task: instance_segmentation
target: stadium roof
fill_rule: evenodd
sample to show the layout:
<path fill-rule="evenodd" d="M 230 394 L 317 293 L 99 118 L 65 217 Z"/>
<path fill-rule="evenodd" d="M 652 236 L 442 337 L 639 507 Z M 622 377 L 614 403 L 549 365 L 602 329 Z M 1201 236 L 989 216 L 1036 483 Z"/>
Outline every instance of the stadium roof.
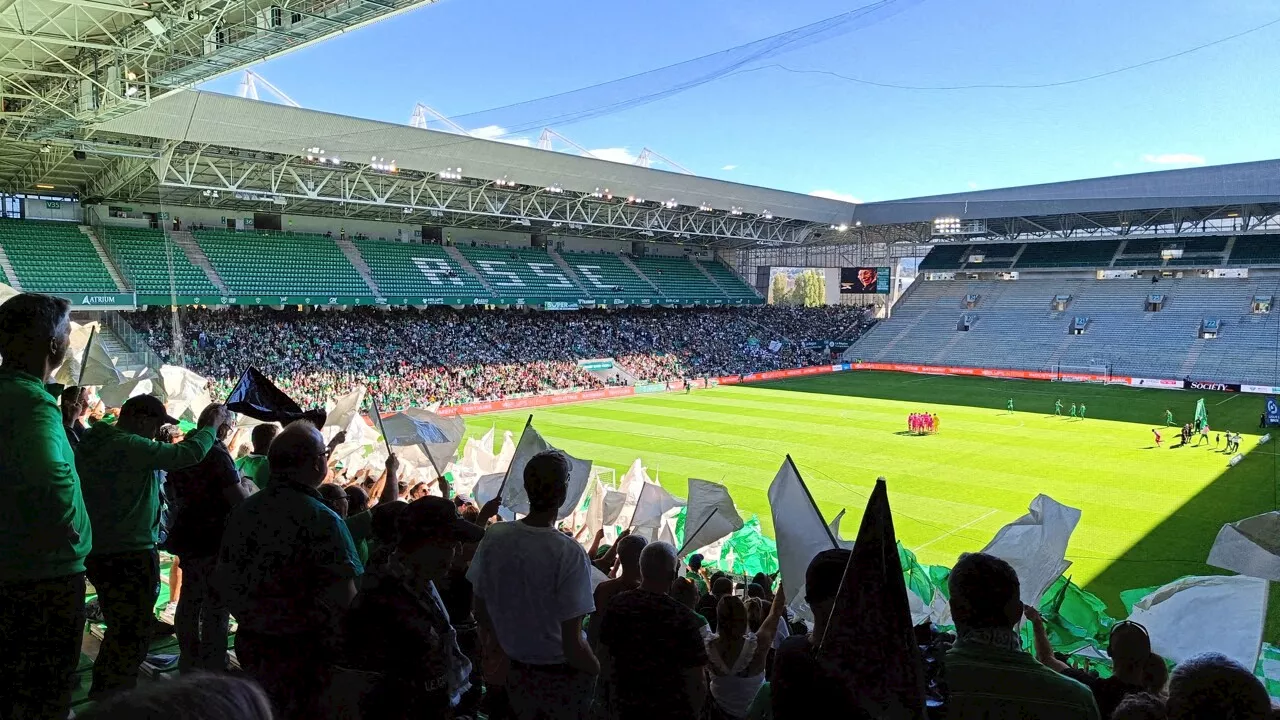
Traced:
<path fill-rule="evenodd" d="M 618 239 L 663 240 L 721 246 L 805 244 L 821 230 L 850 223 L 855 206 L 840 201 L 648 168 L 451 133 L 337 115 L 208 92 L 190 91 L 172 94 L 134 112 L 83 128 L 67 138 L 0 144 L 0 188 L 22 193 L 75 194 L 87 201 L 131 201 L 240 210 L 360 218 L 412 224 L 476 227 Z"/>
<path fill-rule="evenodd" d="M 0 143 L 63 137 L 85 125 L 128 114 L 178 90 L 435 0 L 54 0 L 13 0 L 0 6 Z"/>
<path fill-rule="evenodd" d="M 310 148 L 324 149 L 325 155 L 364 165 L 376 157 L 385 164 L 394 162 L 398 169 L 435 174 L 458 169 L 464 177 L 494 182 L 500 179 L 537 188 L 557 187 L 567 192 L 590 193 L 607 189 L 616 197 L 636 197 L 655 202 L 674 200 L 680 205 L 696 208 L 704 205 L 726 212 L 738 207 L 745 214 L 772 214 L 779 218 L 834 224 L 850 221 L 854 205 L 809 195 L 769 189 L 427 129 L 351 117 L 206 92 L 191 92 L 169 97 L 144 110 L 100 125 L 103 131 L 196 143 L 206 143 L 283 155 L 299 154 Z"/>
<path fill-rule="evenodd" d="M 1049 216 L 1070 213 L 1116 212 L 1174 207 L 1184 208 L 1268 203 L 1280 198 L 1280 159 L 1255 162 L 1144 173 L 870 203 L 858 205 L 854 218 L 865 226 L 934 221 L 939 218 L 982 219 Z"/>

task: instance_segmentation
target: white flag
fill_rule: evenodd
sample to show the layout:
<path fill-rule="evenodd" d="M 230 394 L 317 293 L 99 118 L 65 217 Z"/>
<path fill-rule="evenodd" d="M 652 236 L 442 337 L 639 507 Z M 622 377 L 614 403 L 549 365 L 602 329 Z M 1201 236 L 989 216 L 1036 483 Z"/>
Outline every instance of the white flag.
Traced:
<path fill-rule="evenodd" d="M 638 457 L 623 475 L 619 482 L 618 488 L 626 497 L 620 513 L 616 518 L 617 524 L 633 527 L 637 524 L 633 521 L 637 504 L 643 487 L 653 483 L 641 461 Z"/>
<path fill-rule="evenodd" d="M 1207 564 L 1246 575 L 1273 581 L 1280 581 L 1280 511 L 1273 511 L 1228 524 L 1222 527 L 1210 551 Z"/>
<path fill-rule="evenodd" d="M 326 416 L 325 427 L 334 427 L 344 430 L 351 424 L 352 420 L 359 416 L 367 388 L 361 385 L 356 387 L 353 391 L 339 397 L 328 411 Z"/>
<path fill-rule="evenodd" d="M 658 529 L 663 516 L 668 512 L 686 504 L 657 483 L 646 483 L 642 487 L 631 522 L 632 528 Z"/>
<path fill-rule="evenodd" d="M 98 389 L 97 394 L 105 407 L 112 408 L 121 407 L 128 398 L 138 395 L 149 394 L 155 395 L 162 400 L 166 399 L 162 384 L 159 380 L 147 379 L 140 379 L 104 386 Z"/>
<path fill-rule="evenodd" d="M 170 365 L 164 365 L 158 370 L 165 389 L 167 408 L 169 414 L 180 419 L 195 421 L 203 410 L 212 402 L 208 391 L 209 381 L 202 376 L 183 367 Z"/>
<path fill-rule="evenodd" d="M 842 508 L 841 510 L 829 525 L 829 529 L 838 546 L 845 549 L 852 549 L 855 540 L 842 540 L 840 533 L 840 524 L 846 513 L 846 510 Z"/>
<path fill-rule="evenodd" d="M 742 528 L 744 524 L 727 489 L 721 484 L 698 479 L 690 478 L 688 482 L 687 510 L 685 524 L 686 537 L 682 549 L 682 554 L 695 552 Z"/>
<path fill-rule="evenodd" d="M 481 438 L 468 438 L 464 446 L 462 456 L 462 464 L 471 468 L 476 472 L 482 475 L 505 470 L 505 468 L 499 469 L 495 467 L 495 457 L 493 448 L 494 428 L 491 427 Z"/>
<path fill-rule="evenodd" d="M 1268 581 L 1246 576 L 1201 576 L 1182 578 L 1166 585 L 1138 601 L 1128 619 L 1145 627 L 1151 639 L 1152 651 L 1176 663 L 1203 652 L 1218 652 L 1237 661 L 1247 668 L 1255 668 L 1263 638 L 1268 598 Z"/>
<path fill-rule="evenodd" d="M 72 329 L 69 348 L 65 361 L 55 374 L 54 378 L 56 382 L 69 386 L 104 386 L 121 383 L 125 380 L 115 367 L 115 363 L 108 355 L 102 343 L 98 323 L 90 323 L 83 325 L 71 323 Z"/>
<path fill-rule="evenodd" d="M 390 446 L 406 448 L 408 452 L 398 453 L 403 461 L 407 459 L 422 467 L 428 466 L 443 472 L 443 468 L 453 460 L 465 430 L 465 425 L 462 417 L 444 417 L 423 409 L 412 408 L 382 419 L 382 429 Z"/>
<path fill-rule="evenodd" d="M 502 505 L 513 512 L 526 514 L 530 512 L 529 500 L 524 485 L 524 471 L 527 464 L 535 455 L 546 450 L 556 449 L 545 441 L 529 421 L 526 425 L 516 449 L 510 465 L 505 474 L 505 482 L 502 492 Z M 557 520 L 562 520 L 574 512 L 579 505 L 590 476 L 591 462 L 579 459 L 565 453 L 569 459 L 571 466 L 569 485 L 565 501 L 561 506 L 557 515 Z"/>
<path fill-rule="evenodd" d="M 1065 558 L 1068 542 L 1081 516 L 1080 510 L 1060 504 L 1046 495 L 1040 494 L 1031 502 L 1028 513 L 999 530 L 982 552 L 1002 559 L 1009 563 L 1017 573 L 1021 589 L 1021 600 L 1025 604 L 1037 607 L 1043 594 L 1071 565 Z"/>
<path fill-rule="evenodd" d="M 768 492 L 774 528 L 781 579 L 789 604 L 802 614 L 808 612 L 804 597 L 805 576 L 809 564 L 818 553 L 835 547 L 826 523 L 811 497 L 791 458 L 787 456 L 770 486 Z"/>
<path fill-rule="evenodd" d="M 516 447 L 513 435 L 510 431 L 504 431 L 503 443 L 501 448 L 495 457 L 492 472 L 498 472 L 505 473 L 509 466 L 514 456 Z"/>
<path fill-rule="evenodd" d="M 588 492 L 589 500 L 583 523 L 584 531 L 581 542 L 589 546 L 594 539 L 597 532 L 604 528 L 604 503 L 607 490 L 601 481 L 597 480 L 589 486 Z"/>
<path fill-rule="evenodd" d="M 621 491 L 606 488 L 603 502 L 602 503 L 603 523 L 607 526 L 617 525 L 626 501 L 626 494 Z"/>
<path fill-rule="evenodd" d="M 6 284 L 0 282 L 0 304 L 2 304 L 10 298 L 19 294 L 17 290 Z"/>

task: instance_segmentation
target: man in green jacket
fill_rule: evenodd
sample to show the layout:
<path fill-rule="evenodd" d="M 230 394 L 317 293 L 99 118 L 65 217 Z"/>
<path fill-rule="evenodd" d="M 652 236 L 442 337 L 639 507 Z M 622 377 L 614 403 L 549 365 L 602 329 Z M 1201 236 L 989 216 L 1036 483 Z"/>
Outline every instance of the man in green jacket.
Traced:
<path fill-rule="evenodd" d="M 67 355 L 70 340 L 69 305 L 66 300 L 38 294 L 20 294 L 0 306 L 0 476 L 5 484 L 0 502 L 0 717 L 66 718 L 71 703 L 71 677 L 79 660 L 84 625 L 85 559 L 91 547 L 92 535 L 71 447 L 64 432 L 58 398 L 62 389 L 44 384 Z"/>
<path fill-rule="evenodd" d="M 101 422 L 85 432 L 77 449 L 77 468 L 82 481 L 85 503 L 96 530 L 93 548 L 85 562 L 88 578 L 97 591 L 107 628 L 94 668 L 91 698 L 135 687 L 140 664 L 146 657 L 160 580 L 157 544 L 160 513 L 160 478 L 156 470 L 176 470 L 200 463 L 216 439 L 216 428 L 229 421 L 225 407 L 177 444 L 158 442 L 154 439 L 162 426 L 179 422 L 168 415 L 162 401 L 151 395 L 138 395 L 126 401 L 114 426 Z"/>

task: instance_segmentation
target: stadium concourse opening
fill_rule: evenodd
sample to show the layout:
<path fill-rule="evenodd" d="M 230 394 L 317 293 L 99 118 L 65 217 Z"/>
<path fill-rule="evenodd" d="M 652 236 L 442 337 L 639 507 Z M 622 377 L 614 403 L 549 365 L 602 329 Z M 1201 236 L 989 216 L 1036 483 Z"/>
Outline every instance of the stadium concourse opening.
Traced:
<path fill-rule="evenodd" d="M 816 398 L 779 402 L 789 408 L 777 417 L 780 428 L 794 417 L 840 426 L 857 417 L 834 447 L 820 450 L 840 458 L 837 462 L 807 461 L 795 450 L 802 472 L 809 466 L 819 475 L 806 478 L 827 518 L 847 507 L 846 527 L 855 527 L 862 499 L 876 475 L 887 475 L 899 522 L 899 538 L 925 562 L 950 564 L 960 552 L 980 550 L 998 528 L 1025 512 L 1028 502 L 1040 492 L 1084 512 L 1066 558 L 1074 563 L 1067 576 L 1104 600 L 1117 618 L 1127 615 L 1120 592 L 1162 585 L 1183 576 L 1225 573 L 1204 562 L 1223 524 L 1277 509 L 1280 490 L 1275 445 L 1257 443 L 1268 430 L 1258 428 L 1265 397 L 1234 392 L 1160 390 L 1127 386 L 867 372 L 849 372 L 748 386 L 734 404 L 750 402 L 753 395 L 806 394 Z M 913 410 L 938 413 L 943 430 L 936 436 L 897 438 Z M 1192 422 L 1196 402 L 1204 399 L 1211 429 L 1209 441 L 1178 444 L 1180 425 Z M 1280 635 L 1280 594 L 1273 586 L 1266 637 Z M 1233 465 L 1223 435 L 1241 433 L 1244 459 Z M 1156 448 L 1152 429 L 1162 432 L 1163 445 Z M 1071 417 L 1081 405 L 1088 408 L 1086 417 Z M 1166 410 L 1174 414 L 1174 426 L 1166 427 Z"/>

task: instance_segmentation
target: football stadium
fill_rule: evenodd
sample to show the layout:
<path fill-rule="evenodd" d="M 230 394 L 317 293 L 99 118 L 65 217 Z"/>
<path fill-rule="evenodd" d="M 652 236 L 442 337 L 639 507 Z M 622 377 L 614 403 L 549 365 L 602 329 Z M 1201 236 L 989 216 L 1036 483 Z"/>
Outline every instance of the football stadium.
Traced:
<path fill-rule="evenodd" d="M 651 150 L 634 164 L 601 158 L 547 129 L 536 146 L 483 137 L 421 104 L 409 125 L 304 109 L 251 71 L 239 97 L 195 88 L 203 82 L 430 3 L 368 0 L 175 4 L 77 0 L 17 0 L 45 24 L 0 26 L 0 398 L 8 407 L 0 463 L 14 490 L 0 506 L 0 717 L 151 717 L 139 707 L 228 702 L 211 717 L 801 717 L 796 692 L 872 717 L 1107 717 L 1133 693 L 1174 711 L 1201 663 L 1237 685 L 1234 715 L 1218 706 L 1177 717 L 1246 717 L 1252 692 L 1280 701 L 1280 490 L 1272 427 L 1280 426 L 1280 159 L 859 203 L 694 175 Z M 1025 692 L 970 687 L 975 645 L 1000 645 L 1044 674 Z M 680 684 L 687 666 L 699 688 L 636 692 L 630 672 Z M 590 674 L 596 690 L 578 692 L 543 665 Z M 692 660 L 671 630 L 676 614 L 694 624 Z M 796 680 L 795 641 L 804 638 L 805 678 Z M 269 86 L 282 102 L 259 101 L 255 84 Z M 739 614 L 749 645 L 733 645 Z"/>

